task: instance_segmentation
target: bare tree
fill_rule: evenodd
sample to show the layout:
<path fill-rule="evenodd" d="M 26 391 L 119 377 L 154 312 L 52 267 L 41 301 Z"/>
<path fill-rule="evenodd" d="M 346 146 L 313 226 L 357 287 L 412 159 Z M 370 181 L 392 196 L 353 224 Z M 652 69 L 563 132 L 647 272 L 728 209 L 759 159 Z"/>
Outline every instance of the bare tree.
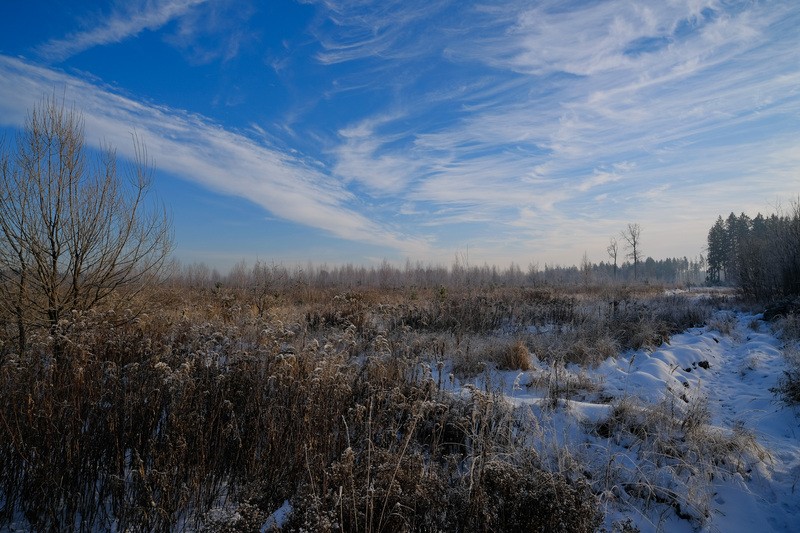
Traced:
<path fill-rule="evenodd" d="M 607 248 L 607 252 L 610 258 L 613 262 L 613 269 L 614 279 L 618 278 L 617 277 L 618 259 L 619 246 L 618 242 L 616 238 L 612 236 L 610 240 L 609 246 Z"/>
<path fill-rule="evenodd" d="M 641 229 L 639 223 L 628 223 L 626 230 L 620 233 L 626 244 L 626 248 L 630 251 L 627 255 L 628 258 L 632 259 L 634 267 L 634 280 L 638 277 L 637 271 L 639 262 L 641 258 L 641 252 L 640 241 Z"/>
<path fill-rule="evenodd" d="M 106 146 L 97 157 L 90 157 L 85 144 L 82 115 L 52 97 L 45 99 L 29 113 L 24 130 L 18 136 L 12 150 L 3 145 L 0 154 L 0 305 L 15 318 L 20 351 L 25 350 L 28 330 L 33 327 L 54 327 L 72 310 L 85 311 L 114 295 L 127 302 L 163 269 L 172 247 L 171 223 L 165 209 L 151 206 L 147 200 L 152 181 L 152 165 L 141 142 L 134 136 L 134 160 L 119 176 L 115 149 Z"/>
<path fill-rule="evenodd" d="M 583 279 L 584 284 L 587 286 L 591 278 L 592 268 L 592 264 L 590 260 L 587 252 L 585 251 L 582 257 L 580 267 L 581 272 Z"/>
<path fill-rule="evenodd" d="M 275 292 L 279 284 L 283 282 L 287 276 L 287 272 L 282 268 L 274 264 L 269 265 L 259 259 L 253 267 L 252 272 L 251 291 L 257 310 L 259 317 L 265 317 L 268 309 L 272 294 Z"/>

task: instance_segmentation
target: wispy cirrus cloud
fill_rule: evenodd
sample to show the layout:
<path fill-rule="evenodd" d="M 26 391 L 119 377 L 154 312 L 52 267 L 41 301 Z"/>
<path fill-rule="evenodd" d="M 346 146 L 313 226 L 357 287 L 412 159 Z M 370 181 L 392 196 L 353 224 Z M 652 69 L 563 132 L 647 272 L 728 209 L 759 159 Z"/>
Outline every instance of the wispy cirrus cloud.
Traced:
<path fill-rule="evenodd" d="M 156 30 L 169 22 L 186 14 L 193 8 L 209 0 L 133 0 L 120 3 L 110 14 L 96 21 L 93 27 L 51 40 L 37 47 L 37 53 L 46 60 L 59 62 L 94 47 L 121 42 L 146 30 Z"/>
<path fill-rule="evenodd" d="M 386 91 L 387 108 L 404 111 L 366 132 L 360 145 L 346 134 L 334 151 L 343 169 L 360 169 L 354 176 L 379 168 L 392 191 L 403 195 L 402 213 L 412 213 L 419 223 L 431 228 L 462 224 L 464 235 L 479 235 L 467 224 L 490 224 L 504 247 L 537 250 L 574 235 L 573 253 L 591 246 L 604 250 L 606 234 L 615 234 L 622 223 L 634 220 L 651 227 L 667 227 L 673 223 L 681 242 L 659 241 L 662 250 L 686 249 L 687 235 L 698 253 L 703 246 L 707 218 L 716 216 L 716 209 L 765 209 L 768 200 L 797 193 L 784 176 L 800 174 L 796 158 L 785 158 L 786 152 L 799 151 L 800 83 L 799 8 L 787 2 L 725 3 L 712 0 L 640 4 L 614 1 L 566 4 L 554 1 L 447 6 L 434 35 L 423 34 L 430 28 L 411 21 L 405 7 L 381 12 L 377 4 L 360 5 L 349 13 L 339 4 L 333 12 L 338 25 L 321 38 L 325 51 L 347 50 L 337 61 L 385 59 L 380 70 L 396 85 L 416 94 L 413 103 Z M 353 124 L 370 124 L 387 111 L 380 109 Z M 425 84 L 406 73 L 416 68 L 429 75 Z M 380 33 L 372 21 L 378 14 L 388 32 Z M 425 47 L 414 44 L 412 36 L 427 42 Z"/>
<path fill-rule="evenodd" d="M 115 146 L 120 154 L 129 157 L 133 156 L 130 135 L 133 130 L 145 142 L 149 155 L 156 161 L 158 168 L 221 193 L 248 199 L 280 218 L 322 230 L 339 238 L 391 248 L 402 254 L 417 255 L 424 253 L 429 244 L 424 237 L 406 234 L 371 218 L 354 207 L 358 201 L 342 182 L 332 178 L 318 162 L 291 151 L 260 143 L 242 134 L 227 130 L 199 116 L 176 110 L 143 103 L 115 93 L 107 89 L 59 72 L 0 55 L 0 116 L 8 126 L 19 127 L 24 122 L 24 111 L 38 103 L 42 96 L 54 92 L 61 93 L 83 113 L 89 143 L 96 146 L 105 143 Z"/>
<path fill-rule="evenodd" d="M 343 129 L 337 133 L 344 143 L 335 150 L 337 160 L 334 169 L 335 173 L 346 181 L 354 180 L 367 190 L 370 195 L 376 197 L 400 194 L 405 190 L 409 182 L 413 180 L 424 164 L 416 162 L 407 154 L 402 154 L 395 150 L 385 150 L 386 145 L 391 145 L 393 141 L 401 141 L 408 137 L 407 133 L 394 133 L 382 136 L 378 132 L 382 124 L 395 122 L 398 116 L 384 116 L 373 118 Z"/>
<path fill-rule="evenodd" d="M 342 0 L 309 1 L 324 6 L 326 27 L 315 28 L 314 31 L 322 47 L 316 58 L 324 64 L 334 64 L 370 57 L 383 60 L 402 60 L 429 53 L 435 49 L 433 34 L 427 39 L 419 39 L 420 34 L 424 34 L 444 14 L 446 9 L 454 5 L 453 0 L 434 0 L 425 2 L 398 0 L 389 0 L 373 3 Z"/>
<path fill-rule="evenodd" d="M 389 246 L 418 259 L 452 258 L 453 246 L 469 246 L 474 260 L 491 262 L 542 255 L 566 263 L 577 261 L 586 249 L 593 260 L 603 259 L 608 237 L 630 222 L 639 222 L 653 239 L 645 253 L 692 255 L 701 251 L 708 226 L 719 212 L 768 210 L 769 204 L 797 193 L 800 160 L 800 7 L 793 1 L 670 0 L 646 3 L 612 0 L 586 2 L 511 0 L 503 3 L 448 0 L 310 1 L 302 33 L 273 45 L 259 66 L 277 73 L 277 87 L 260 77 L 265 102 L 289 111 L 283 125 L 273 112 L 251 101 L 254 117 L 246 117 L 260 140 L 226 129 L 202 117 L 123 98 L 101 87 L 4 58 L 4 72 L 17 72 L 3 91 L 2 117 L 16 116 L 28 106 L 27 96 L 50 92 L 64 84 L 76 87 L 89 123 L 120 148 L 129 145 L 123 123 L 158 142 L 149 144 L 161 167 L 205 185 L 209 189 L 249 198 L 281 218 L 363 243 Z M 251 15 L 235 1 L 137 2 L 130 11 L 120 8 L 88 30 L 51 42 L 53 57 L 65 56 L 172 22 L 163 41 L 187 52 L 191 63 L 232 58 L 249 38 L 239 22 Z M 276 63 L 277 45 L 291 60 Z M 124 14 L 139 13 L 143 18 L 126 22 Z"/>
<path fill-rule="evenodd" d="M 203 64 L 218 60 L 225 62 L 230 61 L 240 53 L 242 49 L 251 45 L 256 41 L 258 32 L 249 27 L 249 20 L 256 10 L 251 0 L 216 0 L 206 3 L 200 8 L 187 10 L 184 14 L 177 18 L 177 27 L 174 32 L 165 36 L 165 41 L 179 49 L 193 64 Z"/>

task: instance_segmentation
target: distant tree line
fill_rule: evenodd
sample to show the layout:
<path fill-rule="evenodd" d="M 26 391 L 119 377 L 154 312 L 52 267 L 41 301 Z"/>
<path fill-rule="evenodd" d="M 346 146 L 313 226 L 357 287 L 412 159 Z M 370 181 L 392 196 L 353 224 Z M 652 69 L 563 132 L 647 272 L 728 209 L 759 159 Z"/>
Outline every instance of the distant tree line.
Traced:
<path fill-rule="evenodd" d="M 514 263 L 505 268 L 492 265 L 471 265 L 458 258 L 451 266 L 408 261 L 401 267 L 385 261 L 376 266 L 311 264 L 291 266 L 258 261 L 252 266 L 241 260 L 225 274 L 202 263 L 177 265 L 172 277 L 172 283 L 198 288 L 229 288 L 252 291 L 265 298 L 290 286 L 300 285 L 318 288 L 352 288 L 359 287 L 392 288 L 484 287 L 499 286 L 516 286 L 525 287 L 588 284 L 596 285 L 634 282 L 687 286 L 704 284 L 706 264 L 702 255 L 696 258 L 671 258 L 658 260 L 648 257 L 635 267 L 633 262 L 626 261 L 621 264 L 609 262 L 591 263 L 585 255 L 580 266 L 564 266 L 531 262 L 526 268 Z"/>
<path fill-rule="evenodd" d="M 258 261 L 251 267 L 242 261 L 234 265 L 228 273 L 224 275 L 200 262 L 182 266 L 177 264 L 172 278 L 174 283 L 195 288 L 227 288 L 256 291 L 262 300 L 286 287 L 300 285 L 317 288 L 353 288 L 357 287 L 392 288 L 425 288 L 515 286 L 522 287 L 572 285 L 602 285 L 636 283 L 669 285 L 685 287 L 703 285 L 706 281 L 707 264 L 702 254 L 694 258 L 678 258 L 656 259 L 645 256 L 642 250 L 642 227 L 637 223 L 631 223 L 617 236 L 612 236 L 606 250 L 610 261 L 593 263 L 585 252 L 578 266 L 564 266 L 545 263 L 542 269 L 537 262 L 530 262 L 526 269 L 515 263 L 503 268 L 488 264 L 472 265 L 467 254 L 456 254 L 454 262 L 449 266 L 407 260 L 402 267 L 385 260 L 378 266 L 312 264 L 292 267 Z"/>
<path fill-rule="evenodd" d="M 800 199 L 785 212 L 764 216 L 759 213 L 753 219 L 743 213 L 737 216 L 732 212 L 725 220 L 720 215 L 708 233 L 707 280 L 709 284 L 725 284 L 738 287 L 745 296 L 758 300 L 792 297 L 800 295 Z"/>

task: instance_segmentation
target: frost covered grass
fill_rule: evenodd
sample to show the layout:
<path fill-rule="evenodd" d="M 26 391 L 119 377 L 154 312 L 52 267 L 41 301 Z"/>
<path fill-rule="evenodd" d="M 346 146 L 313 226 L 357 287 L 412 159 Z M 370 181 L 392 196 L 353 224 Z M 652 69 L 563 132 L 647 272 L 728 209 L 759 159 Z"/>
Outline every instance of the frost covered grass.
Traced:
<path fill-rule="evenodd" d="M 784 373 L 784 375 L 780 380 L 778 389 L 787 401 L 792 404 L 800 404 L 800 350 L 796 347 L 788 347 L 784 349 L 784 354 L 787 360 L 787 368 Z"/>
<path fill-rule="evenodd" d="M 786 401 L 792 404 L 800 404 L 800 315 L 796 313 L 791 313 L 787 315 L 779 318 L 773 326 L 780 336 L 784 343 L 783 350 L 787 363 L 787 367 L 778 385 L 777 389 L 782 395 Z"/>
<path fill-rule="evenodd" d="M 535 454 L 519 445 L 524 435 L 500 398 L 485 390 L 461 395 L 443 391 L 442 379 L 433 379 L 431 336 L 448 336 L 439 322 L 420 332 L 404 323 L 413 309 L 400 296 L 375 292 L 330 294 L 319 291 L 295 291 L 282 295 L 268 314 L 256 312 L 246 293 L 222 289 L 209 292 L 164 291 L 146 315 L 119 316 L 103 311 L 74 315 L 51 331 L 41 331 L 25 353 L 4 352 L 0 369 L 0 410 L 4 437 L 0 449 L 0 522 L 4 527 L 39 530 L 97 530 L 247 529 L 247 524 L 262 523 L 287 500 L 292 506 L 286 528 L 314 530 L 415 530 L 420 528 L 516 530 L 522 520 L 546 529 L 590 531 L 599 523 L 599 513 L 589 488 L 542 469 Z M 523 343 L 516 341 L 489 350 L 493 359 L 524 368 L 529 354 Z M 476 320 L 471 326 L 452 332 L 459 346 L 470 329 L 496 322 Z M 66 347 L 58 361 L 52 356 L 54 341 Z M 450 341 L 441 341 L 439 357 L 449 356 Z"/>
<path fill-rule="evenodd" d="M 749 335 L 735 312 L 715 313 L 721 301 L 650 287 L 537 287 L 323 288 L 289 282 L 268 292 L 240 286 L 162 288 L 148 305 L 148 314 L 119 316 L 103 311 L 71 316 L 55 330 L 38 332 L 25 354 L 11 352 L 13 328 L 4 329 L 0 369 L 0 528 L 94 531 L 107 530 L 248 531 L 275 528 L 291 531 L 518 531 L 522 530 L 577 531 L 647 529 L 661 515 L 696 528 L 713 522 L 719 481 L 740 477 L 743 483 L 769 466 L 772 455 L 743 420 L 727 426 L 716 419 L 714 400 L 702 395 L 702 386 L 724 362 L 715 355 Z M 767 353 L 751 349 L 735 364 L 737 379 L 753 379 L 765 368 Z M 66 352 L 58 364 L 51 355 L 55 336 Z"/>
<path fill-rule="evenodd" d="M 542 436 L 533 443 L 545 463 L 573 478 L 583 477 L 599 497 L 606 516 L 605 530 L 678 531 L 710 530 L 745 531 L 769 521 L 775 531 L 794 531 L 800 523 L 800 507 L 794 495 L 800 473 L 800 449 L 794 437 L 799 427 L 796 411 L 780 404 L 771 390 L 786 368 L 781 343 L 754 315 L 725 311 L 716 313 L 707 327 L 690 329 L 657 348 L 632 351 L 606 360 L 595 368 L 571 364 L 553 366 L 539 362 L 531 372 L 518 374 L 505 390 L 509 401 L 528 414 Z M 719 332 L 719 322 L 729 324 L 729 334 Z M 573 385 L 555 387 L 558 382 Z"/>

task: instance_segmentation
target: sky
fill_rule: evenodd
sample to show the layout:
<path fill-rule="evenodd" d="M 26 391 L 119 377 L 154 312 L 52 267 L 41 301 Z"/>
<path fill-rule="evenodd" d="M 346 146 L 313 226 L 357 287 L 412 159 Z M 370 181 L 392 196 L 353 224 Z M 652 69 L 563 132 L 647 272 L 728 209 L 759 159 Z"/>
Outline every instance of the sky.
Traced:
<path fill-rule="evenodd" d="M 717 215 L 771 213 L 800 195 L 800 2 L 793 0 L 514 1 L 426 0 L 127 0 L 107 1 L 6 0 L 0 4 L 0 123 L 8 145 L 34 105 L 54 94 L 83 113 L 89 146 L 113 145 L 122 159 L 133 155 L 132 134 L 142 140 L 155 164 L 154 198 L 172 212 L 177 259 L 224 269 L 241 260 L 304 264 L 451 263 L 457 257 L 474 265 L 573 265 L 586 255 L 592 262 L 609 261 L 605 248 L 630 222 L 641 225 L 641 252 L 655 258 L 699 256 Z"/>

